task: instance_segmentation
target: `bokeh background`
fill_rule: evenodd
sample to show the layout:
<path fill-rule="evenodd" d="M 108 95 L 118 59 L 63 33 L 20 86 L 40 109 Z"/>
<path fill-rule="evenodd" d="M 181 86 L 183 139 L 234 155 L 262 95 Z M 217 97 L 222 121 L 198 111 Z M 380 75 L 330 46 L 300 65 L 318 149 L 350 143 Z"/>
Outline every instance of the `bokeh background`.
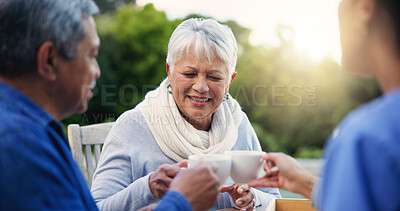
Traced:
<path fill-rule="evenodd" d="M 163 9 L 158 9 L 152 4 L 138 5 L 136 1 L 126 0 L 95 0 L 101 10 L 101 14 L 95 17 L 101 42 L 101 47 L 98 60 L 102 73 L 95 90 L 95 94 L 86 113 L 73 116 L 63 121 L 64 125 L 75 123 L 82 125 L 114 121 L 125 111 L 134 108 L 143 98 L 146 93 L 156 87 L 166 77 L 165 64 L 168 40 L 176 26 L 185 19 L 192 17 L 213 18 L 231 27 L 239 44 L 239 52 L 236 70 L 238 74 L 231 87 L 230 94 L 239 101 L 251 121 L 264 151 L 281 151 L 298 158 L 320 158 L 323 147 L 330 133 L 345 115 L 358 106 L 377 97 L 381 94 L 375 81 L 367 78 L 361 79 L 346 74 L 341 67 L 336 56 L 328 53 L 324 55 L 318 54 L 316 60 L 315 53 L 306 52 L 298 48 L 296 28 L 283 23 L 274 27 L 275 44 L 259 43 L 252 41 L 252 29 L 240 24 L 235 19 L 221 20 L 212 16 L 201 14 L 189 14 L 179 18 L 170 18 Z M 304 44 L 316 45 L 312 38 Z M 311 38 L 313 33 L 309 31 Z"/>

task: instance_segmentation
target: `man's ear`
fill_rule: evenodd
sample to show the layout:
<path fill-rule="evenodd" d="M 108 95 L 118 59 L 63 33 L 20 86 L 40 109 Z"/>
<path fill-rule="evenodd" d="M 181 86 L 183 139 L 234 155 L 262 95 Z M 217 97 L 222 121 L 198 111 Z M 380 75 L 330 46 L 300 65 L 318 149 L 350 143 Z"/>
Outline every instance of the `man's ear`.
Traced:
<path fill-rule="evenodd" d="M 58 56 L 58 54 L 56 50 L 53 42 L 47 41 L 40 46 L 38 51 L 37 54 L 37 71 L 38 75 L 49 81 L 55 81 L 57 78 L 57 73 L 55 64 Z"/>

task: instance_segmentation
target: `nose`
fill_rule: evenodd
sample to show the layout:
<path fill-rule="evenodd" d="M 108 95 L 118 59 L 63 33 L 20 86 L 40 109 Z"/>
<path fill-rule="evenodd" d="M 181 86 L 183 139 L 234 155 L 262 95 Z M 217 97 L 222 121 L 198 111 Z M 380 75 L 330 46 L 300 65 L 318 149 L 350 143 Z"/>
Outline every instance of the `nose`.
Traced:
<path fill-rule="evenodd" d="M 97 60 L 96 59 L 94 66 L 95 78 L 98 79 L 101 75 L 101 70 L 98 64 Z"/>
<path fill-rule="evenodd" d="M 209 91 L 209 87 L 207 83 L 206 78 L 202 77 L 198 77 L 195 81 L 193 85 L 193 89 L 198 92 L 201 93 L 203 93 Z"/>

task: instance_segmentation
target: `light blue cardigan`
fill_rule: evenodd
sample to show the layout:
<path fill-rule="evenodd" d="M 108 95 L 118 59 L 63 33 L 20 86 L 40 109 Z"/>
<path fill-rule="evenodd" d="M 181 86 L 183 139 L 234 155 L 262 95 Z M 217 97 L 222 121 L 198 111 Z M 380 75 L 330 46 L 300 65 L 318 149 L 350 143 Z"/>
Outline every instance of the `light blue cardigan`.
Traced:
<path fill-rule="evenodd" d="M 100 210 L 136 210 L 146 205 L 159 201 L 153 196 L 149 186 L 149 178 L 150 174 L 163 164 L 174 164 L 176 162 L 168 157 L 162 152 L 152 134 L 144 118 L 138 109 L 133 109 L 126 112 L 120 116 L 111 130 L 104 144 L 97 169 L 94 175 L 91 191 L 94 199 Z M 258 139 L 246 115 L 243 112 L 243 118 L 238 131 L 238 138 L 232 150 L 247 150 L 260 151 L 261 149 Z M 257 205 L 267 206 L 271 199 L 280 198 L 279 190 L 275 188 L 264 188 L 254 191 Z M 228 208 L 232 207 L 232 201 L 228 193 L 220 193 L 218 196 L 218 201 L 217 205 L 218 209 Z M 227 183 L 232 183 L 232 180 L 228 179 Z"/>

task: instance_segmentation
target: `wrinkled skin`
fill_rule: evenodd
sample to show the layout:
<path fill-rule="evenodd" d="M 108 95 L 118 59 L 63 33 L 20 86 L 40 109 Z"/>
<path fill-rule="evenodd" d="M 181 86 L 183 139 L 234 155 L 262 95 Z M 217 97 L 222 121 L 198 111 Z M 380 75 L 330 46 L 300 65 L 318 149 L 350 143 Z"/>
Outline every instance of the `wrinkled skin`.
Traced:
<path fill-rule="evenodd" d="M 162 198 L 162 196 L 168 191 L 171 182 L 181 169 L 183 167 L 187 167 L 187 160 L 185 160 L 173 165 L 169 164 L 165 164 L 161 166 L 150 175 L 149 184 L 151 190 L 153 195 L 157 198 Z"/>
<path fill-rule="evenodd" d="M 220 192 L 227 192 L 234 199 L 235 203 L 235 205 L 241 208 L 240 210 L 243 211 L 249 211 L 253 210 L 255 206 L 254 197 L 253 193 L 250 191 L 250 187 L 246 184 L 236 184 L 238 183 L 231 185 L 227 186 L 223 186 L 220 190 Z"/>

